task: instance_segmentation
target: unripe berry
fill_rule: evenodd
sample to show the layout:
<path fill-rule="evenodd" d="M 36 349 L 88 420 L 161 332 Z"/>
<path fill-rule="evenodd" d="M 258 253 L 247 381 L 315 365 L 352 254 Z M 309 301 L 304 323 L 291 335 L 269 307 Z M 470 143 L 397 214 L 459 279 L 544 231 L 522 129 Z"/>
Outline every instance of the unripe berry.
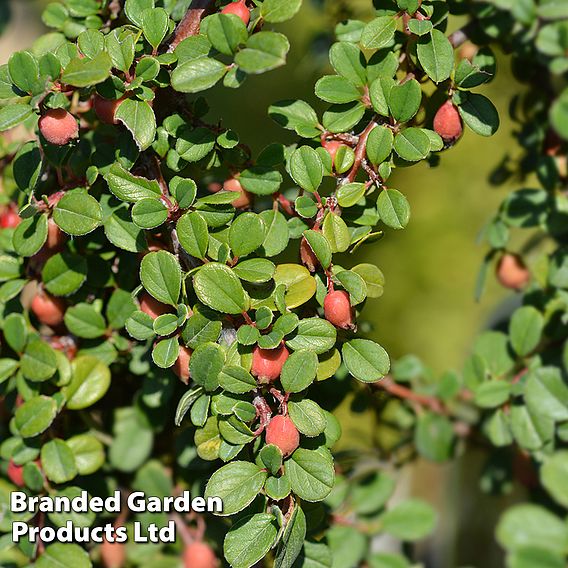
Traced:
<path fill-rule="evenodd" d="M 0 214 L 0 228 L 6 229 L 11 228 L 15 228 L 20 224 L 21 220 L 18 214 L 16 207 L 12 205 L 10 205 L 4 208 L 3 208 Z"/>
<path fill-rule="evenodd" d="M 315 272 L 316 268 L 319 264 L 317 257 L 305 237 L 302 237 L 300 244 L 300 258 L 303 265 L 311 272 Z"/>
<path fill-rule="evenodd" d="M 338 151 L 344 144 L 339 141 L 331 140 L 333 141 L 326 141 L 323 146 L 329 154 L 332 160 L 332 165 L 335 166 L 335 159 Z"/>
<path fill-rule="evenodd" d="M 122 568 L 126 561 L 126 551 L 124 543 L 114 542 L 110 542 L 105 539 L 101 546 L 101 556 L 102 562 L 105 568 Z"/>
<path fill-rule="evenodd" d="M 273 382 L 279 378 L 284 364 L 289 356 L 289 351 L 283 344 L 275 349 L 263 349 L 257 346 L 254 348 L 253 353 L 252 367 L 251 371 L 254 376 L 258 378 L 260 383 L 268 383 Z"/>
<path fill-rule="evenodd" d="M 249 208 L 253 200 L 253 195 L 242 187 L 241 183 L 235 178 L 231 178 L 224 183 L 223 189 L 227 191 L 240 192 L 240 197 L 233 202 L 232 205 L 237 208 L 242 209 Z"/>
<path fill-rule="evenodd" d="M 505 253 L 501 258 L 498 263 L 496 271 L 496 275 L 498 280 L 503 287 L 514 290 L 519 290 L 523 288 L 529 283 L 531 276 L 529 271 L 520 256 L 512 253 Z"/>
<path fill-rule="evenodd" d="M 461 118 L 458 110 L 451 100 L 448 100 L 439 108 L 434 118 L 433 124 L 435 132 L 442 137 L 445 142 L 452 142 L 456 140 L 461 136 L 463 129 Z"/>
<path fill-rule="evenodd" d="M 159 316 L 170 312 L 171 310 L 170 306 L 167 305 L 160 302 L 147 293 L 143 293 L 139 300 L 140 306 L 140 310 L 147 314 L 153 319 L 155 319 Z"/>
<path fill-rule="evenodd" d="M 10 460 L 7 471 L 8 478 L 12 481 L 12 483 L 18 487 L 24 487 L 25 485 L 23 474 L 23 466 L 19 466 L 15 464 L 13 460 Z"/>
<path fill-rule="evenodd" d="M 299 432 L 291 419 L 287 416 L 278 415 L 272 418 L 266 429 L 266 443 L 275 445 L 281 450 L 284 456 L 287 456 L 293 453 L 299 446 Z"/>
<path fill-rule="evenodd" d="M 328 293 L 324 300 L 324 312 L 326 320 L 334 325 L 342 329 L 352 329 L 354 325 L 353 309 L 350 302 L 350 298 L 348 293 L 342 290 L 337 290 Z"/>
<path fill-rule="evenodd" d="M 94 100 L 94 110 L 101 122 L 108 124 L 119 124 L 115 117 L 116 112 L 123 99 L 113 100 L 105 99 L 99 95 L 95 95 Z"/>
<path fill-rule="evenodd" d="M 242 20 L 245 25 L 248 25 L 250 18 L 250 12 L 246 5 L 246 0 L 240 0 L 237 2 L 233 2 L 229 4 L 222 9 L 221 13 L 226 14 L 233 14 L 238 16 Z"/>
<path fill-rule="evenodd" d="M 190 377 L 189 366 L 192 350 L 181 345 L 178 358 L 174 364 L 172 368 L 173 372 L 185 383 L 187 384 Z"/>
<path fill-rule="evenodd" d="M 79 131 L 77 120 L 70 113 L 63 109 L 49 109 L 39 120 L 39 128 L 41 133 L 47 142 L 59 146 L 64 146 L 74 139 L 78 137 Z"/>
<path fill-rule="evenodd" d="M 185 568 L 217 568 L 219 564 L 218 560 L 213 550 L 207 543 L 196 541 L 185 547 L 183 558 Z"/>
<path fill-rule="evenodd" d="M 63 323 L 66 306 L 65 302 L 60 298 L 55 297 L 43 292 L 39 292 L 34 298 L 31 304 L 31 309 L 41 323 L 47 326 L 56 327 Z"/>

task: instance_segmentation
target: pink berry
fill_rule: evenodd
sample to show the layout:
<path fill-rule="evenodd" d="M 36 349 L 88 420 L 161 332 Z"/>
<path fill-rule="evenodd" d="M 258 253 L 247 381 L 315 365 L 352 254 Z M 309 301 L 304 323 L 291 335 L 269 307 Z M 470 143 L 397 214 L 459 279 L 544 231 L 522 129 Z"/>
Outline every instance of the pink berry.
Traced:
<path fill-rule="evenodd" d="M 352 329 L 354 325 L 353 309 L 350 302 L 350 298 L 347 292 L 340 290 L 336 290 L 327 294 L 324 301 L 324 313 L 327 320 L 334 325 L 342 329 Z"/>
<path fill-rule="evenodd" d="M 263 349 L 257 346 L 253 349 L 253 357 L 251 373 L 258 378 L 261 383 L 268 383 L 276 381 L 280 376 L 283 366 L 289 355 L 288 349 L 283 345 L 275 349 Z"/>
<path fill-rule="evenodd" d="M 433 124 L 435 132 L 441 136 L 444 141 L 448 142 L 452 142 L 458 139 L 462 135 L 463 129 L 461 118 L 457 108 L 449 99 L 440 107 L 435 116 Z"/>
<path fill-rule="evenodd" d="M 531 276 L 529 271 L 520 256 L 512 253 L 505 253 L 501 258 L 498 263 L 496 271 L 497 279 L 503 287 L 514 290 L 519 290 L 523 288 L 529 283 Z"/>
<path fill-rule="evenodd" d="M 245 25 L 248 25 L 250 18 L 250 12 L 246 5 L 245 0 L 239 0 L 241 1 L 231 3 L 224 7 L 221 12 L 223 14 L 233 14 L 237 16 L 242 20 Z"/>
<path fill-rule="evenodd" d="M 79 131 L 77 120 L 70 113 L 63 109 L 49 109 L 39 120 L 39 129 L 46 141 L 57 146 L 64 146 L 73 140 L 78 137 Z"/>
<path fill-rule="evenodd" d="M 278 415 L 272 418 L 266 429 L 266 443 L 275 445 L 281 450 L 284 456 L 287 456 L 293 453 L 298 447 L 300 438 L 299 433 L 292 420 L 287 416 Z"/>

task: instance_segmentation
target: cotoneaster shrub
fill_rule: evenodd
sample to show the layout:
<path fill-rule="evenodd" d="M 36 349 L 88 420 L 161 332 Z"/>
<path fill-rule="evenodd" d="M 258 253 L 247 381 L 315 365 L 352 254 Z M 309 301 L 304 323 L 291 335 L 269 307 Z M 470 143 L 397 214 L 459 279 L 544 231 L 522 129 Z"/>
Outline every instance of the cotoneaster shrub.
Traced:
<path fill-rule="evenodd" d="M 23 482 L 30 494 L 75 495 L 82 489 L 103 497 L 117 489 L 166 496 L 189 488 L 194 495 L 223 497 L 224 515 L 175 516 L 180 534 L 176 545 L 11 545 L 5 536 L 0 557 L 19 565 L 199 566 L 355 567 L 409 566 L 403 554 L 374 553 L 372 538 L 385 532 L 409 544 L 426 536 L 435 526 L 435 511 L 418 499 L 389 503 L 395 483 L 383 468 L 383 457 L 399 465 L 401 447 L 435 461 L 448 460 L 473 432 L 481 432 L 497 453 L 504 447 L 513 464 L 520 457 L 534 469 L 535 504 L 520 505 L 505 513 L 496 536 L 508 551 L 511 566 L 564 565 L 568 544 L 566 516 L 566 405 L 564 231 L 567 127 L 565 22 L 568 15 L 563 3 L 376 0 L 374 20 L 338 22 L 330 55 L 332 71 L 317 82 L 314 93 L 329 105 L 321 117 L 305 101 L 278 101 L 267 111 L 279 125 L 298 134 L 296 145 L 272 144 L 254 156 L 237 133 L 207 121 L 208 103 L 198 93 L 211 88 L 236 88 L 285 63 L 289 43 L 277 26 L 297 14 L 302 0 L 237 1 L 68 0 L 48 5 L 43 21 L 54 30 L 0 68 L 0 129 L 30 133 L 7 137 L 2 147 L 4 192 L 0 225 L 2 444 L 0 451 L 6 476 L 0 483 L 0 502 L 6 511 L 10 491 Z M 500 120 L 491 102 L 476 90 L 495 75 L 494 41 L 513 54 L 515 69 L 533 87 L 512 105 L 526 157 L 518 166 L 524 175 L 535 173 L 544 188 L 518 191 L 509 197 L 485 233 L 503 285 L 528 291 L 507 329 L 481 335 L 464 373 L 434 378 L 414 359 L 404 359 L 392 367 L 384 348 L 356 333 L 367 301 L 381 297 L 385 280 L 378 266 L 356 263 L 359 248 L 407 225 L 411 215 L 407 198 L 388 183 L 392 170 L 425 160 L 434 166 L 467 128 L 485 137 L 495 133 Z M 398 427 L 400 438 L 393 447 L 377 447 L 372 460 L 359 455 L 332 457 L 342 429 L 330 410 L 351 391 L 363 395 L 381 420 Z M 533 227 L 558 246 L 531 275 L 518 253 L 508 250 L 510 229 Z M 156 513 L 113 519 L 92 514 L 74 520 L 81 525 L 148 523 L 166 524 L 168 515 Z M 60 526 L 65 520 L 50 514 L 23 519 L 31 524 Z M 466 27 L 447 35 L 449 14 L 465 16 Z M 469 37 L 476 47 L 464 58 L 460 48 Z M 5 511 L 0 530 L 9 533 L 12 516 Z M 348 268 L 336 263 L 336 254 L 348 252 Z M 292 249 L 298 262 L 281 260 Z"/>

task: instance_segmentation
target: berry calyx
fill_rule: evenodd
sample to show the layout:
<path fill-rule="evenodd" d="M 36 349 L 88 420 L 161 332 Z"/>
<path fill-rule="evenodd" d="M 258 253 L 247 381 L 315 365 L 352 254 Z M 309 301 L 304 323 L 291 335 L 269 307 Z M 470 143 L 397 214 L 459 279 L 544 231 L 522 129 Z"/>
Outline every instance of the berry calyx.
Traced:
<path fill-rule="evenodd" d="M 126 562 L 126 549 L 124 544 L 119 542 L 111 542 L 105 539 L 101 546 L 101 559 L 105 568 L 122 568 Z"/>
<path fill-rule="evenodd" d="M 337 154 L 339 150 L 344 144 L 339 141 L 332 140 L 330 141 L 326 141 L 323 146 L 329 154 L 332 160 L 332 165 L 335 166 L 335 159 Z"/>
<path fill-rule="evenodd" d="M 315 272 L 316 268 L 319 264 L 317 257 L 311 247 L 306 238 L 302 237 L 300 245 L 300 259 L 303 265 L 311 272 Z"/>
<path fill-rule="evenodd" d="M 328 293 L 324 300 L 324 309 L 325 319 L 337 327 L 343 329 L 353 329 L 354 325 L 353 309 L 351 305 L 349 294 L 342 290 L 336 290 Z"/>
<path fill-rule="evenodd" d="M 143 293 L 139 300 L 140 306 L 140 310 L 148 315 L 153 319 L 155 319 L 160 316 L 171 311 L 171 307 L 167 305 L 160 302 L 147 293 Z"/>
<path fill-rule="evenodd" d="M 185 568 L 217 568 L 219 564 L 217 557 L 211 547 L 207 544 L 200 541 L 195 541 L 185 547 L 183 558 Z"/>
<path fill-rule="evenodd" d="M 101 122 L 108 124 L 114 125 L 118 124 L 118 120 L 115 119 L 116 112 L 119 106 L 123 101 L 123 99 L 110 100 L 104 98 L 99 95 L 95 95 L 94 100 L 94 110 Z"/>
<path fill-rule="evenodd" d="M 498 280 L 503 287 L 514 290 L 519 290 L 525 287 L 529 282 L 531 278 L 531 274 L 524 263 L 522 259 L 519 255 L 510 253 L 505 253 L 499 260 L 496 270 L 496 275 Z"/>
<path fill-rule="evenodd" d="M 226 191 L 240 192 L 240 197 L 231 203 L 233 206 L 240 209 L 245 209 L 250 207 L 252 203 L 253 199 L 253 195 L 242 187 L 242 186 L 238 179 L 232 178 L 224 182 L 223 189 Z"/>
<path fill-rule="evenodd" d="M 174 364 L 172 368 L 173 372 L 185 383 L 187 384 L 190 377 L 189 366 L 192 350 L 181 345 L 178 358 Z"/>
<path fill-rule="evenodd" d="M 455 142 L 462 134 L 463 130 L 462 121 L 457 107 L 453 104 L 451 100 L 448 100 L 439 108 L 434 118 L 433 125 L 435 132 L 442 137 L 445 142 Z"/>
<path fill-rule="evenodd" d="M 300 439 L 299 432 L 293 422 L 288 416 L 279 415 L 272 418 L 266 429 L 266 443 L 275 445 L 281 450 L 284 456 L 290 455 L 298 448 Z"/>
<path fill-rule="evenodd" d="M 49 110 L 40 118 L 38 123 L 40 131 L 46 141 L 54 145 L 61 146 L 66 145 L 74 139 L 78 137 L 79 133 L 79 129 L 77 121 L 74 116 L 64 109 L 59 108 Z"/>
<path fill-rule="evenodd" d="M 20 224 L 21 220 L 18 214 L 16 207 L 12 204 L 2 209 L 0 213 L 0 228 L 7 229 L 12 228 L 16 228 Z"/>
<path fill-rule="evenodd" d="M 223 14 L 233 14 L 237 16 L 242 20 L 245 25 L 248 25 L 250 18 L 250 11 L 246 5 L 246 0 L 240 0 L 237 2 L 233 2 L 224 7 L 221 12 Z"/>
<path fill-rule="evenodd" d="M 19 466 L 15 464 L 13 460 L 10 460 L 7 471 L 8 478 L 12 481 L 12 483 L 18 487 L 24 487 L 25 483 L 23 475 L 23 466 Z"/>
<path fill-rule="evenodd" d="M 54 297 L 42 291 L 40 291 L 34 298 L 31 304 L 31 309 L 41 323 L 48 326 L 57 327 L 63 323 L 66 307 L 66 303 L 60 298 Z"/>
<path fill-rule="evenodd" d="M 284 364 L 289 356 L 289 351 L 283 344 L 275 349 L 263 349 L 257 346 L 253 349 L 253 356 L 251 372 L 262 383 L 268 383 L 273 382 L 279 378 Z"/>

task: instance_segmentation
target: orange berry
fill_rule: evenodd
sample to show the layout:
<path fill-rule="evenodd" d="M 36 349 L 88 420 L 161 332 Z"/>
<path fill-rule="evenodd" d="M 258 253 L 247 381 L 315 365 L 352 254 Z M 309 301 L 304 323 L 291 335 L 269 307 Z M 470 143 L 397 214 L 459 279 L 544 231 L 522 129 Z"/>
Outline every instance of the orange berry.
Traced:
<path fill-rule="evenodd" d="M 94 100 L 94 109 L 99 119 L 106 124 L 119 124 L 115 117 L 116 112 L 123 99 L 111 100 L 103 98 L 99 95 L 95 95 Z"/>
<path fill-rule="evenodd" d="M 159 316 L 171 312 L 171 307 L 167 305 L 160 302 L 147 293 L 143 293 L 139 301 L 140 305 L 140 310 L 149 315 L 152 319 L 156 319 Z"/>
<path fill-rule="evenodd" d="M 242 20 L 245 25 L 248 25 L 250 18 L 250 11 L 246 5 L 246 0 L 240 0 L 237 2 L 233 2 L 229 4 L 222 9 L 221 13 L 226 14 L 233 14 L 238 16 Z"/>
<path fill-rule="evenodd" d="M 275 445 L 281 450 L 284 456 L 287 456 L 293 453 L 299 446 L 299 432 L 291 419 L 287 416 L 278 415 L 272 418 L 266 429 L 266 443 Z"/>
<path fill-rule="evenodd" d="M 332 165 L 335 166 L 335 159 L 338 151 L 344 144 L 339 141 L 331 140 L 333 141 L 326 141 L 323 146 L 329 154 L 332 160 Z"/>
<path fill-rule="evenodd" d="M 239 192 L 241 196 L 231 204 L 235 207 L 241 209 L 249 208 L 251 206 L 253 199 L 253 195 L 242 187 L 241 183 L 236 178 L 232 178 L 224 182 L 223 189 L 227 191 Z"/>
<path fill-rule="evenodd" d="M 328 293 L 324 300 L 324 313 L 327 320 L 334 325 L 342 329 L 352 329 L 354 325 L 353 309 L 350 302 L 350 298 L 347 292 L 339 290 Z"/>
<path fill-rule="evenodd" d="M 512 253 L 505 253 L 499 260 L 496 270 L 496 275 L 498 280 L 503 287 L 514 290 L 519 290 L 525 287 L 529 282 L 532 276 L 520 256 Z"/>
<path fill-rule="evenodd" d="M 451 100 L 448 100 L 439 108 L 434 118 L 433 124 L 435 132 L 441 136 L 444 141 L 448 142 L 452 142 L 458 139 L 462 134 L 463 130 L 462 121 L 458 110 Z"/>
<path fill-rule="evenodd" d="M 283 344 L 275 349 L 263 349 L 257 346 L 254 348 L 253 353 L 252 367 L 251 371 L 254 376 L 258 378 L 261 383 L 268 383 L 276 381 L 280 376 L 284 364 L 289 356 L 289 351 Z"/>
<path fill-rule="evenodd" d="M 40 291 L 34 298 L 31 304 L 31 309 L 41 323 L 48 326 L 57 327 L 63 323 L 66 307 L 66 303 L 60 298 L 54 297 L 44 292 Z"/>
<path fill-rule="evenodd" d="M 59 146 L 64 146 L 74 139 L 78 137 L 79 131 L 78 123 L 74 116 L 64 109 L 50 109 L 38 120 L 39 128 L 41 133 L 47 142 Z"/>
<path fill-rule="evenodd" d="M 187 384 L 190 377 L 189 366 L 192 350 L 181 345 L 178 358 L 172 368 L 173 372 L 185 383 Z"/>
<path fill-rule="evenodd" d="M 184 566 L 186 568 L 217 568 L 219 564 L 218 560 L 214 552 L 210 546 L 204 542 L 196 541 L 186 546 L 183 554 Z"/>
<path fill-rule="evenodd" d="M 126 551 L 124 543 L 114 542 L 110 542 L 105 539 L 101 546 L 101 556 L 102 562 L 105 568 L 122 568 L 126 561 Z"/>
<path fill-rule="evenodd" d="M 25 485 L 23 474 L 23 466 L 19 466 L 15 464 L 13 460 L 10 460 L 7 471 L 8 478 L 12 481 L 12 483 L 18 487 L 24 487 Z"/>

